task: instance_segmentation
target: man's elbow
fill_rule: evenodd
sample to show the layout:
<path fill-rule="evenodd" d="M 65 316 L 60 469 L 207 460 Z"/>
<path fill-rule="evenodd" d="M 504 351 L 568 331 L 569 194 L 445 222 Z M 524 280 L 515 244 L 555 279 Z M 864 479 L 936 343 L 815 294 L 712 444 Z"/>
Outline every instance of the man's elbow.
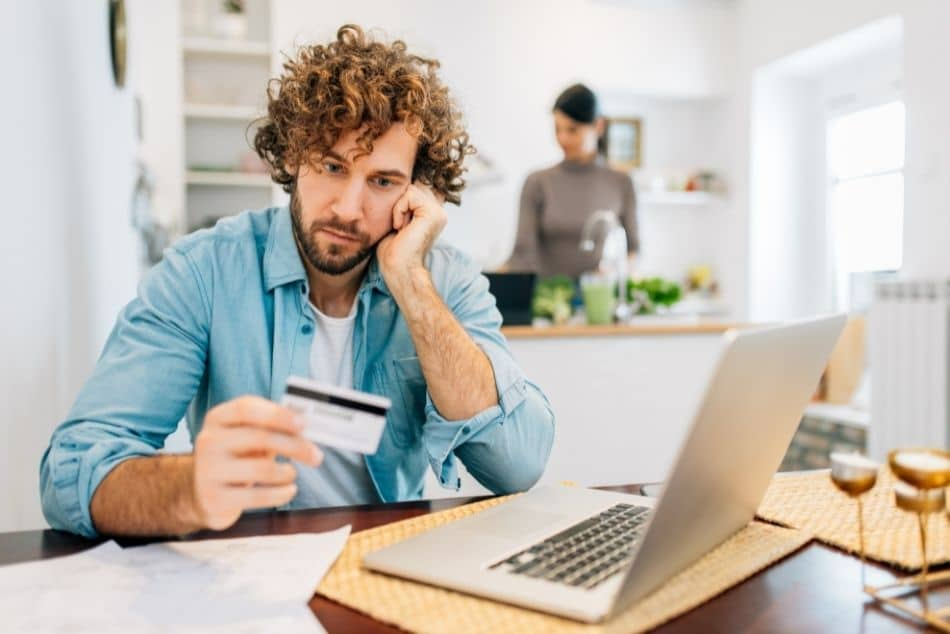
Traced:
<path fill-rule="evenodd" d="M 512 462 L 512 467 L 504 480 L 504 490 L 496 493 L 512 493 L 526 491 L 538 483 L 545 471 L 554 441 L 555 422 L 554 415 L 543 399 L 530 399 L 523 404 L 519 419 L 505 424 L 526 426 L 524 433 L 532 436 L 531 441 L 523 444 L 524 449 Z"/>
<path fill-rule="evenodd" d="M 511 494 L 523 492 L 528 490 L 538 483 L 542 476 L 544 471 L 544 463 L 539 461 L 538 463 L 531 465 L 526 465 L 520 466 L 517 472 L 512 473 L 501 482 L 499 487 L 494 492 L 497 494 Z"/>
<path fill-rule="evenodd" d="M 39 476 L 39 482 L 41 509 L 46 520 L 51 527 L 55 529 L 76 532 L 65 520 L 55 489 L 56 476 L 50 455 L 52 447 L 48 447 L 44 453 L 40 463 Z"/>
<path fill-rule="evenodd" d="M 42 456 L 39 467 L 39 491 L 42 512 L 49 525 L 55 529 L 73 533 L 88 538 L 94 538 L 98 536 L 94 528 L 87 519 L 80 493 L 80 476 L 84 457 L 81 452 L 70 452 L 69 448 L 80 445 L 74 441 L 62 438 L 57 430 L 53 436 L 49 446 Z"/>

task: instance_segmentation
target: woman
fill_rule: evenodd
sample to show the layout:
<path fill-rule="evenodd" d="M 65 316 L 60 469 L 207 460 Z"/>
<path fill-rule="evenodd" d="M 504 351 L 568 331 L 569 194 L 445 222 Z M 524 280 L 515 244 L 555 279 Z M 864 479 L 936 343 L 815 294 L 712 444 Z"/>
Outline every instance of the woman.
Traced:
<path fill-rule="evenodd" d="M 628 252 L 635 255 L 639 245 L 635 210 L 636 202 L 632 179 L 626 174 L 610 168 L 602 155 L 605 126 L 595 94 L 583 84 L 576 84 L 563 91 L 556 101 L 553 110 L 557 142 L 564 153 L 564 160 L 552 167 L 530 174 L 524 184 L 521 196 L 519 226 L 513 254 L 506 268 L 515 271 L 535 271 L 542 278 L 557 274 L 565 274 L 576 278 L 583 272 L 597 269 L 600 258 L 600 251 L 584 252 L 579 249 L 581 230 L 588 216 L 597 210 L 608 209 L 617 213 L 627 233 Z"/>

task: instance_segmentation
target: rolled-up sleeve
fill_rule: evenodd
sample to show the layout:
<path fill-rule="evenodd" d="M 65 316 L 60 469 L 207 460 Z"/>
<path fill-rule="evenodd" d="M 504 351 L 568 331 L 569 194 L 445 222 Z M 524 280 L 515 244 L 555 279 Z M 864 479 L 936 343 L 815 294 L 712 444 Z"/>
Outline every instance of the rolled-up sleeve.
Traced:
<path fill-rule="evenodd" d="M 174 431 L 197 390 L 205 367 L 210 309 L 207 292 L 189 254 L 169 249 L 162 261 L 143 278 L 136 297 L 120 314 L 91 377 L 84 386 L 67 418 L 54 432 L 40 465 L 40 491 L 44 515 L 52 527 L 91 537 L 97 536 L 88 507 L 98 486 L 113 468 L 130 457 L 154 455 L 163 445 L 165 438 Z"/>
<path fill-rule="evenodd" d="M 483 485 L 495 493 L 507 493 L 526 490 L 536 483 L 543 473 L 552 447 L 555 430 L 555 418 L 547 399 L 538 387 L 528 381 L 514 359 L 500 330 L 502 321 L 493 297 L 489 292 L 487 280 L 467 258 L 459 256 L 461 265 L 453 267 L 457 273 L 444 296 L 450 309 L 466 331 L 486 355 L 493 369 L 499 403 L 465 420 L 450 421 L 442 418 L 428 394 L 423 439 L 430 465 L 443 487 L 457 490 L 460 486 L 456 457 L 462 460 L 469 472 Z"/>

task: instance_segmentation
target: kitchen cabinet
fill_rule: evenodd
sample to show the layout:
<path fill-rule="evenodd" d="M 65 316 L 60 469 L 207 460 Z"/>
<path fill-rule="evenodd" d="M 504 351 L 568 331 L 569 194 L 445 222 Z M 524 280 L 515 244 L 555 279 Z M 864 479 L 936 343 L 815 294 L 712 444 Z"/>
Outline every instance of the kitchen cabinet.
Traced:
<path fill-rule="evenodd" d="M 722 333 L 734 324 L 696 320 L 685 322 L 652 321 L 628 326 L 571 326 L 543 328 L 519 327 L 503 328 L 513 353 L 529 379 L 541 387 L 552 403 L 557 425 L 554 445 L 542 483 L 570 481 L 586 487 L 663 480 L 670 468 L 723 345 Z M 462 493 L 468 495 L 486 491 L 467 473 L 463 475 Z M 445 497 L 456 493 L 440 488 L 432 477 L 425 490 L 428 497 Z"/>

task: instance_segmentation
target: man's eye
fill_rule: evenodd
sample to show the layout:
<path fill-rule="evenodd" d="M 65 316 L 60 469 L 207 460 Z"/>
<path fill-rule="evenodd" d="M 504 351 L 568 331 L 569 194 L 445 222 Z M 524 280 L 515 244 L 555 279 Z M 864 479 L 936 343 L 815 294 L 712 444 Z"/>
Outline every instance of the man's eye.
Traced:
<path fill-rule="evenodd" d="M 377 185 L 384 188 L 388 188 L 394 184 L 392 180 L 388 178 L 384 177 L 376 177 L 375 181 Z"/>
<path fill-rule="evenodd" d="M 329 162 L 324 162 L 324 168 L 327 173 L 334 174 L 342 173 L 343 167 L 337 163 Z"/>

